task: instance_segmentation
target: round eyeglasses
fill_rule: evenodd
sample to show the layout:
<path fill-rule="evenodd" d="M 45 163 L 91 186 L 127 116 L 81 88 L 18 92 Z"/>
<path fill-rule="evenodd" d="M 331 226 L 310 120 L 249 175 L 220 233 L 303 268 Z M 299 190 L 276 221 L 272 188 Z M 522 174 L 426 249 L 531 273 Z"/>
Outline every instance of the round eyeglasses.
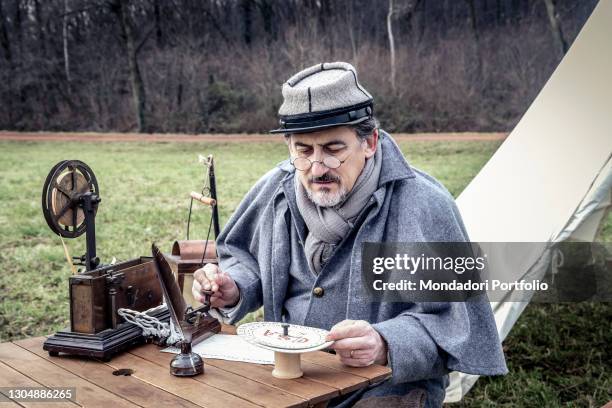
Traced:
<path fill-rule="evenodd" d="M 348 157 L 343 160 L 338 159 L 337 157 L 331 156 L 327 156 L 322 160 L 311 160 L 305 157 L 300 157 L 292 158 L 291 163 L 297 170 L 302 171 L 306 171 L 310 169 L 314 163 L 318 162 L 330 169 L 336 169 L 342 165 L 348 158 Z"/>

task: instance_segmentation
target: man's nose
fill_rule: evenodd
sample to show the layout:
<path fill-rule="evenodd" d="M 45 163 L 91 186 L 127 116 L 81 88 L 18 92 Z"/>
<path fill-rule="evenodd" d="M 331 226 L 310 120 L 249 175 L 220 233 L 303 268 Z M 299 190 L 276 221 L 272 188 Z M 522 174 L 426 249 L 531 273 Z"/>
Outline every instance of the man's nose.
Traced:
<path fill-rule="evenodd" d="M 316 161 L 312 162 L 311 172 L 313 177 L 319 177 L 324 175 L 329 169 L 320 161 Z"/>

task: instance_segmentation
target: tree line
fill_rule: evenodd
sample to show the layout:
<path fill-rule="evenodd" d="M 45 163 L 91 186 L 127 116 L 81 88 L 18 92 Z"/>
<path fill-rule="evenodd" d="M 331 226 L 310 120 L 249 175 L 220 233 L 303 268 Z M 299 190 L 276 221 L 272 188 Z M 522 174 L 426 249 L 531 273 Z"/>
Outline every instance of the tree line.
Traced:
<path fill-rule="evenodd" d="M 375 111 L 385 129 L 392 131 L 504 131 L 512 128 L 560 61 L 598 1 L 592 0 L 149 0 L 0 0 L 0 129 L 22 130 L 174 132 L 264 132 L 275 127 L 282 82 L 298 70 L 323 61 L 345 60 L 356 66 L 361 80 L 375 98 Z"/>

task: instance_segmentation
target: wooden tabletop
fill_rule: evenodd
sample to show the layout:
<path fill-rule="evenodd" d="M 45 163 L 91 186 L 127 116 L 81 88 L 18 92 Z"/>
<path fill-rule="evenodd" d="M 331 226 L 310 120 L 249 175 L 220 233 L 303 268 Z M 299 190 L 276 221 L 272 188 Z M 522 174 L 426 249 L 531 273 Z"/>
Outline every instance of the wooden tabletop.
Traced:
<path fill-rule="evenodd" d="M 152 344 L 143 345 L 116 356 L 108 362 L 66 356 L 52 357 L 41 348 L 46 337 L 38 337 L 0 344 L 0 387 L 76 387 L 76 404 L 70 401 L 45 403 L 37 402 L 0 402 L 0 406 L 50 407 L 99 406 L 103 404 L 111 408 L 145 406 L 198 407 L 220 407 L 245 408 L 258 406 L 285 407 L 325 406 L 331 398 L 360 389 L 389 377 L 391 373 L 389 368 L 375 365 L 364 368 L 354 368 L 345 366 L 338 361 L 337 356 L 323 352 L 313 352 L 302 355 L 303 378 L 288 380 L 275 379 L 271 373 L 274 366 L 210 359 L 205 359 L 205 374 L 189 378 L 178 378 L 169 374 L 169 364 L 174 355 L 160 352 L 161 348 Z M 132 376 L 115 376 L 112 372 L 124 368 L 133 370 Z"/>

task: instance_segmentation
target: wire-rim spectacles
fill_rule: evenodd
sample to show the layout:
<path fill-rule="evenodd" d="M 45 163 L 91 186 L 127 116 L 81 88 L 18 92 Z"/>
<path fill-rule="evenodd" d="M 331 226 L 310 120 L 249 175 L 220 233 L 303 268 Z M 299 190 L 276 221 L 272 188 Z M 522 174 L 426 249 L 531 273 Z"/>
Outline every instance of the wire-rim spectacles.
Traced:
<path fill-rule="evenodd" d="M 300 157 L 292 158 L 290 162 L 297 170 L 302 171 L 306 171 L 310 169 L 314 163 L 318 162 L 329 169 L 335 169 L 339 168 L 342 164 L 348 160 L 348 156 L 343 160 L 338 159 L 337 157 L 331 156 L 327 156 L 322 160 L 311 160 L 305 157 Z"/>

